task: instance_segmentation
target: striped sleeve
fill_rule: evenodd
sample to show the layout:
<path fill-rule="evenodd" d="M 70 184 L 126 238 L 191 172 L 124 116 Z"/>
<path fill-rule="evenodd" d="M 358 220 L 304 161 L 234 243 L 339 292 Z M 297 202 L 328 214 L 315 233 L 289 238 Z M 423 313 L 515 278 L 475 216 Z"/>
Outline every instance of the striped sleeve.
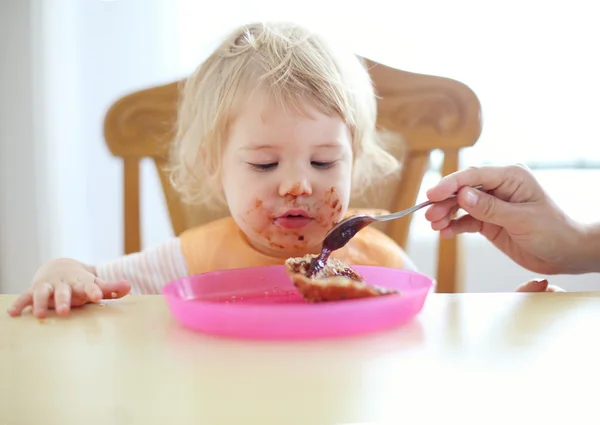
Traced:
<path fill-rule="evenodd" d="M 140 252 L 131 254 L 96 266 L 96 273 L 99 278 L 106 281 L 117 281 L 126 280 L 131 284 L 131 294 L 159 294 L 163 286 L 171 281 L 188 275 L 187 265 L 181 249 L 179 238 L 173 238 L 165 242 L 146 249 Z"/>

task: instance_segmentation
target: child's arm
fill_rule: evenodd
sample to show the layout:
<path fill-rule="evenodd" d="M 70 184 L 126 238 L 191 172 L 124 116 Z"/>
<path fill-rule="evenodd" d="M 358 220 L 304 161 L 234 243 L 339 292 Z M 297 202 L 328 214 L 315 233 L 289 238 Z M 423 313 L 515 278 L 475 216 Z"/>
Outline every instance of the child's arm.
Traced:
<path fill-rule="evenodd" d="M 128 255 L 95 267 L 95 274 L 101 279 L 109 281 L 127 280 L 131 285 L 133 294 L 159 294 L 163 286 L 171 281 L 188 275 L 187 265 L 181 250 L 179 238 L 174 238 L 165 242 L 136 253 Z"/>

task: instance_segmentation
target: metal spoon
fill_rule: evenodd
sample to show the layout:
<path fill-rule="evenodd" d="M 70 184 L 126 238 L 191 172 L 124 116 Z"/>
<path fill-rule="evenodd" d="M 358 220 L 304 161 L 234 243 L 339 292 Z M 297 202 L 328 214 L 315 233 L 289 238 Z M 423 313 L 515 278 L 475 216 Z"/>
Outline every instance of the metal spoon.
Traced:
<path fill-rule="evenodd" d="M 399 212 L 378 216 L 366 214 L 361 214 L 352 216 L 342 221 L 332 228 L 326 235 L 324 239 L 320 255 L 311 261 L 311 275 L 316 273 L 324 267 L 331 252 L 339 249 L 346 245 L 353 236 L 365 227 L 375 222 L 382 222 L 400 218 L 432 204 L 437 202 L 429 201 L 424 202 Z M 456 193 L 445 199 L 451 199 L 457 197 Z M 473 189 L 483 189 L 480 184 Z"/>

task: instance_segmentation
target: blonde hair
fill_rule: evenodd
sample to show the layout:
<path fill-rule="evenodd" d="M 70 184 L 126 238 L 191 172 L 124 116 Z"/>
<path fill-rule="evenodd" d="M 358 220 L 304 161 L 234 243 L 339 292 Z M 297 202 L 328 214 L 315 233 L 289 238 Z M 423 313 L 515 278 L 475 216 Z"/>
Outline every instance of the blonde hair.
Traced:
<path fill-rule="evenodd" d="M 352 186 L 354 190 L 367 188 L 377 177 L 385 177 L 399 168 L 400 162 L 384 148 L 376 133 L 376 98 L 370 77 L 363 63 L 355 54 L 336 49 L 322 37 L 298 25 L 283 23 L 253 23 L 233 31 L 201 65 L 183 83 L 175 138 L 172 148 L 169 169 L 171 182 L 186 203 L 209 205 L 225 201 L 218 189 L 222 150 L 229 126 L 234 119 L 236 102 L 244 90 L 250 87 L 269 87 L 271 98 L 283 105 L 299 105 L 302 101 L 310 100 L 322 113 L 341 116 L 351 132 L 354 156 L 353 179 Z"/>

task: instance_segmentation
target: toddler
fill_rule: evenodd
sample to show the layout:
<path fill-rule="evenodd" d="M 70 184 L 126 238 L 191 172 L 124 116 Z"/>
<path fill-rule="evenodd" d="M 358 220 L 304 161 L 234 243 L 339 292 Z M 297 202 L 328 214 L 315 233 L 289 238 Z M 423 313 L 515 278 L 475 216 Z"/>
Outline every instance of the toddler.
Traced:
<path fill-rule="evenodd" d="M 189 230 L 161 244 L 107 263 L 91 266 L 72 259 L 57 259 L 44 264 L 35 274 L 31 288 L 19 297 L 8 312 L 15 317 L 30 305 L 35 316 L 43 318 L 49 308 L 55 308 L 58 314 L 66 315 L 72 307 L 106 298 L 119 298 L 130 292 L 141 294 L 158 294 L 166 283 L 177 278 L 216 270 L 282 264 L 287 258 L 319 253 L 324 236 L 331 227 L 349 214 L 348 207 L 353 188 L 366 188 L 376 178 L 384 178 L 397 170 L 400 164 L 379 142 L 376 132 L 376 98 L 368 72 L 356 55 L 297 25 L 281 23 L 267 24 L 258 23 L 242 27 L 230 34 L 205 62 L 201 64 L 186 81 L 178 114 L 177 132 L 173 145 L 169 169 L 172 183 L 184 201 L 212 205 L 225 202 L 231 216 Z M 382 232 L 369 227 L 361 231 L 343 248 L 331 255 L 349 264 L 416 269 L 403 250 Z"/>

